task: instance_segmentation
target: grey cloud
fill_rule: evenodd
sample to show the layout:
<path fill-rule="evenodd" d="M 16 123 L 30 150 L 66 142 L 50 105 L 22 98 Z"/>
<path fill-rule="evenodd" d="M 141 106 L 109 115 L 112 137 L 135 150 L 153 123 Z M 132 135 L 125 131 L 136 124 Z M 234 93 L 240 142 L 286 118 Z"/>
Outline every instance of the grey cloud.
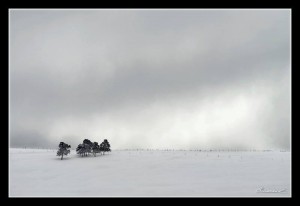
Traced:
<path fill-rule="evenodd" d="M 166 147 L 167 141 L 171 141 L 173 137 L 168 133 L 168 129 L 173 131 L 172 114 L 159 110 L 169 105 L 179 117 L 187 112 L 184 108 L 203 104 L 207 100 L 213 103 L 217 101 L 226 103 L 228 98 L 236 99 L 239 94 L 247 95 L 247 99 L 260 98 L 261 102 L 257 106 L 262 115 L 258 115 L 261 121 L 257 124 L 251 123 L 251 134 L 261 136 L 251 147 L 266 145 L 273 147 L 289 147 L 289 104 L 290 80 L 285 77 L 289 75 L 290 57 L 290 10 L 128 10 L 124 11 L 114 10 L 60 10 L 11 10 L 10 18 L 10 117 L 13 145 L 18 141 L 21 131 L 26 135 L 26 131 L 40 128 L 40 137 L 46 140 L 57 141 L 61 138 L 73 136 L 77 140 L 83 135 L 97 135 L 100 128 L 90 126 L 98 123 L 106 126 L 100 126 L 102 134 L 110 135 L 119 147 L 141 146 Z M 195 144 L 200 147 L 209 146 L 213 147 L 216 142 L 225 142 L 219 146 L 230 144 L 248 147 L 241 137 L 230 137 L 237 136 L 242 132 L 230 131 L 222 136 L 207 126 L 207 136 L 203 137 L 205 141 L 199 140 L 200 131 L 185 136 L 185 142 L 177 139 L 172 143 L 178 147 L 190 147 Z M 168 125 L 161 129 L 162 125 L 155 125 L 155 129 L 143 124 L 154 124 L 164 118 Z M 82 120 L 89 122 L 83 130 L 77 131 Z M 67 125 L 68 120 L 72 122 L 68 128 L 59 130 L 57 125 Z M 143 117 L 144 111 L 149 111 L 156 104 L 151 115 Z M 273 106 L 267 109 L 261 106 L 267 101 Z M 20 126 L 22 122 L 26 122 L 26 130 L 21 130 Z M 143 129 L 151 129 L 152 138 Z M 249 96 L 249 90 L 259 96 Z M 185 125 L 184 130 L 194 130 Z M 131 117 L 139 120 L 130 122 Z M 199 114 L 206 113 L 199 108 Z"/>

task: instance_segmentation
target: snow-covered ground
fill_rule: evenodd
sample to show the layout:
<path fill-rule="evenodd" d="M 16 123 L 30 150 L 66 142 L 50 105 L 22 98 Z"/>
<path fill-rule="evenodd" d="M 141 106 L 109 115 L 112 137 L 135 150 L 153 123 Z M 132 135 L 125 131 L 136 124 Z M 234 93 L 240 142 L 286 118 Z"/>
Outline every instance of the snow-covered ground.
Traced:
<path fill-rule="evenodd" d="M 267 152 L 235 152 L 163 151 L 113 151 L 107 155 L 94 157 L 95 156 L 82 157 L 77 155 L 74 150 L 63 160 L 56 156 L 56 150 L 28 149 L 11 149 L 9 167 L 10 196 L 136 196 L 290 196 L 291 175 L 290 170 L 290 152 L 271 151 Z"/>

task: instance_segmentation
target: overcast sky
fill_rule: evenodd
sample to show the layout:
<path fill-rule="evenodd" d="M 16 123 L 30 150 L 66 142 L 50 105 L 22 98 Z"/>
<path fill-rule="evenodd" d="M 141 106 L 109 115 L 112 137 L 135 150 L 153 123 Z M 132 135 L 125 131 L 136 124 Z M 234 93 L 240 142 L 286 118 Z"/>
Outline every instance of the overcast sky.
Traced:
<path fill-rule="evenodd" d="M 113 149 L 138 148 L 170 148 L 174 149 L 219 148 L 290 148 L 291 101 L 291 73 L 290 50 L 291 10 L 87 10 L 13 10 L 9 11 L 9 23 L 10 59 L 9 63 L 10 101 L 10 146 L 15 147 L 56 147 L 61 140 L 72 145 L 73 150 L 85 138 L 99 142 L 107 137 Z"/>

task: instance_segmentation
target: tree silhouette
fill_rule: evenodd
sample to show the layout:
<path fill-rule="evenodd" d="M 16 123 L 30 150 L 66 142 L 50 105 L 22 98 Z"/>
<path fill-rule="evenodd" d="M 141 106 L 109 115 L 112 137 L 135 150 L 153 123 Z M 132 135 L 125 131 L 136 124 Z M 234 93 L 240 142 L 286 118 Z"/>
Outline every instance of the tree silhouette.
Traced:
<path fill-rule="evenodd" d="M 100 151 L 100 147 L 98 143 L 99 142 L 94 142 L 92 148 L 93 154 L 95 157 L 97 152 L 98 154 Z"/>
<path fill-rule="evenodd" d="M 57 152 L 57 156 L 61 156 L 61 160 L 63 159 L 63 155 L 68 155 L 70 152 L 71 151 L 67 148 L 71 148 L 71 146 L 63 142 L 60 142 L 58 151 Z"/>
<path fill-rule="evenodd" d="M 86 156 L 90 153 L 92 152 L 93 143 L 89 140 L 88 139 L 84 139 L 82 144 L 79 144 L 77 148 L 76 149 L 77 154 L 80 154 L 82 156 Z"/>
<path fill-rule="evenodd" d="M 77 154 L 80 154 L 81 156 L 85 155 L 85 149 L 83 144 L 79 144 L 77 148 L 76 149 Z"/>
<path fill-rule="evenodd" d="M 100 152 L 101 150 L 104 156 L 105 151 L 106 152 L 112 151 L 110 149 L 110 145 L 108 141 L 106 140 L 108 139 L 104 139 L 104 140 L 100 145 Z"/>

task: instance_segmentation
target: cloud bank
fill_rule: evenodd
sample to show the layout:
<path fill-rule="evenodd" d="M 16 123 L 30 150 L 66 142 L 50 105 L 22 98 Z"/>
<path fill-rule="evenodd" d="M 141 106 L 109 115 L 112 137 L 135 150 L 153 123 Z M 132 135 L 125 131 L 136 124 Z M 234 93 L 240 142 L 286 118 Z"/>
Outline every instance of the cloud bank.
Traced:
<path fill-rule="evenodd" d="M 9 12 L 10 28 L 9 36 L 10 40 L 9 82 L 10 90 L 10 146 L 54 147 L 61 141 L 67 141 L 74 149 L 85 137 L 95 141 L 102 141 L 106 137 L 111 143 L 112 149 L 133 148 L 167 148 L 182 149 L 205 148 L 283 148 L 288 149 L 290 145 L 291 91 L 290 29 L 291 10 L 22 10 L 14 9 Z"/>

